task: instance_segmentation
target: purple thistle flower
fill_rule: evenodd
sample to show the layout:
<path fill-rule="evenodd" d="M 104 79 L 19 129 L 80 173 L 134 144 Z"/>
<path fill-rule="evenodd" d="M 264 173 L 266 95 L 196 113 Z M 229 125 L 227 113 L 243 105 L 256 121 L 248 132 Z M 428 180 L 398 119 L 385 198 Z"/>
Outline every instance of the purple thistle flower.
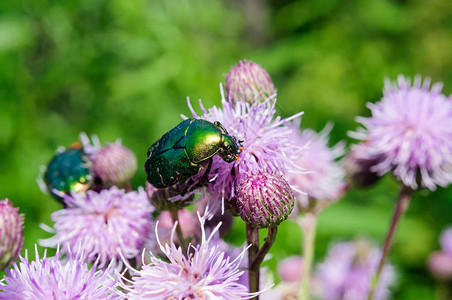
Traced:
<path fill-rule="evenodd" d="M 251 103 L 258 102 L 263 102 L 276 93 L 276 90 L 270 77 L 266 70 L 259 65 L 251 61 L 241 60 L 237 65 L 230 70 L 226 77 L 225 85 L 226 99 L 235 103 L 239 101 L 243 101 Z"/>
<path fill-rule="evenodd" d="M 428 264 L 429 269 L 434 276 L 440 279 L 447 280 L 452 279 L 452 226 L 443 231 L 440 237 L 441 251 L 436 251 L 429 257 Z"/>
<path fill-rule="evenodd" d="M 82 251 L 86 254 L 86 261 L 92 262 L 100 257 L 99 267 L 103 269 L 110 260 L 120 258 L 120 252 L 123 257 L 130 259 L 136 257 L 142 250 L 146 240 L 152 231 L 153 223 L 151 215 L 154 209 L 150 204 L 143 188 L 136 191 L 126 192 L 115 187 L 98 192 L 90 191 L 86 193 L 74 193 L 70 196 L 65 195 L 64 198 L 67 208 L 55 212 L 50 216 L 55 223 L 53 231 L 50 227 L 49 232 L 54 232 L 56 236 L 40 241 L 41 245 L 47 247 L 57 247 L 58 244 L 62 245 L 62 252 L 67 252 L 69 248 L 74 249 L 80 246 Z"/>
<path fill-rule="evenodd" d="M 8 199 L 0 200 L 0 271 L 6 268 L 10 264 L 16 260 L 20 253 L 23 247 L 23 229 L 24 215 L 18 213 L 18 208 L 14 208 Z"/>
<path fill-rule="evenodd" d="M 218 230 L 219 224 L 207 238 L 203 227 L 204 220 L 200 218 L 202 231 L 201 244 L 195 246 L 191 244 L 186 254 L 182 253 L 182 248 L 176 246 L 173 242 L 163 245 L 158 241 L 161 250 L 169 261 L 160 259 L 150 252 L 150 263 L 143 262 L 142 270 L 134 270 L 135 274 L 130 281 L 122 277 L 121 287 L 128 292 L 127 297 L 131 299 L 246 299 L 255 295 L 248 293 L 248 288 L 237 281 L 244 272 L 239 270 L 240 262 L 244 255 L 245 250 L 233 261 L 220 248 L 218 244 L 212 243 L 212 239 Z M 172 233 L 174 236 L 175 226 Z"/>
<path fill-rule="evenodd" d="M 318 280 L 318 284 L 315 288 L 315 294 L 320 298 L 326 300 L 363 300 L 367 299 L 370 287 L 371 278 L 376 272 L 381 254 L 380 250 L 374 247 L 369 243 L 363 240 L 354 242 L 345 242 L 336 244 L 328 251 L 328 255 L 324 262 L 319 265 L 316 272 L 316 280 Z M 377 286 L 373 299 L 380 300 L 388 299 L 390 292 L 388 288 L 394 281 L 395 277 L 393 269 L 390 265 L 385 265 L 381 274 L 379 285 Z"/>
<path fill-rule="evenodd" d="M 225 162 L 219 157 L 213 157 L 213 163 L 205 193 L 212 199 L 232 200 L 236 197 L 235 193 L 236 187 L 244 175 L 254 170 L 274 170 L 284 174 L 298 169 L 294 161 L 303 150 L 291 140 L 292 129 L 283 125 L 294 119 L 299 118 L 303 113 L 301 112 L 287 119 L 275 116 L 276 112 L 275 107 L 276 101 L 273 97 L 262 103 L 257 103 L 238 102 L 234 104 L 225 100 L 224 94 L 222 92 L 222 105 L 221 109 L 215 106 L 206 111 L 200 100 L 200 105 L 203 113 L 201 117 L 197 115 L 188 100 L 188 104 L 194 118 L 201 118 L 213 122 L 218 121 L 227 129 L 230 134 L 243 141 L 243 150 L 240 156 L 240 161 L 229 163 Z"/>
<path fill-rule="evenodd" d="M 60 253 L 58 249 L 55 257 L 47 258 L 45 250 L 44 255 L 41 259 L 35 246 L 36 257 L 34 261 L 28 262 L 28 250 L 25 251 L 25 258 L 20 256 L 20 264 L 15 263 L 13 268 L 5 270 L 7 275 L 0 281 L 0 299 L 8 300 L 17 299 L 31 300 L 34 299 L 82 299 L 86 300 L 97 299 L 122 299 L 114 291 L 117 285 L 116 280 L 111 279 L 107 272 L 100 270 L 96 270 L 97 262 L 96 260 L 90 271 L 83 259 L 80 249 L 75 255 L 68 249 L 68 257 L 64 259 L 60 259 Z"/>
<path fill-rule="evenodd" d="M 263 172 L 259 170 L 250 172 L 237 186 L 237 206 L 240 217 L 247 223 L 256 228 L 265 228 L 278 225 L 290 215 L 294 206 L 294 194 L 287 181 L 280 175 L 270 172 Z"/>
<path fill-rule="evenodd" d="M 340 197 L 343 192 L 345 187 L 344 180 L 345 172 L 342 166 L 334 161 L 344 154 L 344 145 L 340 142 L 330 149 L 328 146 L 328 136 L 331 130 L 332 126 L 328 124 L 319 134 L 310 129 L 299 130 L 299 122 L 294 122 L 293 138 L 299 146 L 307 149 L 301 156 L 296 159 L 296 163 L 299 167 L 308 171 L 302 174 L 289 173 L 286 177 L 290 184 L 303 192 L 296 193 L 297 205 L 298 210 L 303 211 L 310 209 L 319 210 Z"/>
<path fill-rule="evenodd" d="M 400 75 L 398 79 L 398 85 L 385 80 L 384 96 L 381 101 L 374 104 L 369 103 L 367 107 L 371 110 L 372 116 L 368 118 L 360 117 L 356 120 L 365 127 L 352 134 L 352 136 L 365 142 L 354 147 L 359 158 L 378 161 L 375 165 L 371 167 L 371 171 L 381 175 L 391 171 L 407 186 L 417 190 L 419 184 L 432 190 L 436 189 L 437 185 L 446 186 L 452 181 L 452 100 L 441 94 L 442 84 L 438 83 L 434 84 L 430 91 L 430 78 L 425 79 L 421 84 L 421 77 L 417 75 L 411 87 L 410 80 Z"/>

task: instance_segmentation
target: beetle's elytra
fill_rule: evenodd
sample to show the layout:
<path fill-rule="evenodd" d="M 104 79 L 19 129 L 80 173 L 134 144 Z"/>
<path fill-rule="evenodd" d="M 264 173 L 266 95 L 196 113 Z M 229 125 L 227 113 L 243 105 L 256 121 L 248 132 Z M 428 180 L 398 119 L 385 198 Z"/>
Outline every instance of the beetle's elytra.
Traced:
<path fill-rule="evenodd" d="M 145 165 L 145 169 L 148 182 L 157 188 L 164 188 L 181 182 L 199 173 L 200 169 L 208 163 L 206 174 L 209 172 L 211 164 L 211 158 L 217 154 L 226 162 L 231 162 L 235 160 L 239 160 L 238 155 L 242 148 L 239 144 L 234 136 L 230 136 L 224 127 L 218 122 L 212 123 L 208 121 L 200 119 L 188 119 L 183 121 L 175 127 L 166 133 L 149 148 Z"/>
<path fill-rule="evenodd" d="M 50 192 L 58 201 L 62 201 L 60 195 L 54 193 L 54 190 L 68 194 L 73 191 L 74 192 L 85 191 L 91 186 L 91 178 L 90 163 L 80 144 L 77 144 L 55 155 L 49 163 L 44 174 L 44 180 Z"/>

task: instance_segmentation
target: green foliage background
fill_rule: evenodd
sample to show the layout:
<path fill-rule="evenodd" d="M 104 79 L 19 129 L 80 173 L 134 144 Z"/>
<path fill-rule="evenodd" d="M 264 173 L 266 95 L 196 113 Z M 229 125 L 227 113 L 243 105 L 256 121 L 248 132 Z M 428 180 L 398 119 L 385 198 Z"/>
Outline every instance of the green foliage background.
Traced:
<path fill-rule="evenodd" d="M 0 198 L 10 198 L 25 216 L 25 248 L 32 250 L 38 239 L 49 236 L 39 227 L 40 223 L 51 224 L 50 214 L 61 207 L 51 199 L 40 192 L 35 181 L 40 165 L 48 163 L 58 145 L 68 145 L 75 141 L 80 132 L 96 133 L 104 143 L 120 139 L 137 154 L 140 167 L 144 164 L 146 150 L 160 135 L 179 122 L 181 113 L 188 114 L 186 96 L 190 97 L 195 106 L 200 97 L 206 107 L 220 104 L 219 84 L 232 65 L 244 57 L 263 65 L 273 78 L 278 91 L 278 109 L 280 114 L 287 117 L 299 111 L 305 111 L 302 126 L 320 130 L 331 119 L 335 125 L 331 136 L 332 143 L 342 140 L 350 141 L 346 133 L 356 128 L 355 115 L 369 115 L 364 103 L 380 100 L 384 77 L 395 79 L 398 74 L 430 76 L 434 81 L 443 81 L 446 96 L 452 93 L 452 2 L 446 0 L 356 1 L 336 0 L 278 1 L 140 0 L 134 1 L 112 0 L 53 1 L 49 0 L 2 0 L 0 8 Z M 394 291 L 394 299 L 434 299 L 437 284 L 426 271 L 425 264 L 428 254 L 438 248 L 438 234 L 448 224 L 452 224 L 452 206 L 451 187 L 434 192 L 422 191 L 417 193 L 407 214 L 401 224 L 390 259 L 398 270 L 398 281 Z M 398 183 L 388 176 L 376 186 L 367 190 L 352 190 L 342 200 L 325 211 L 320 218 L 316 252 L 316 260 L 321 260 L 330 242 L 365 236 L 382 243 L 398 190 Z M 281 227 L 273 252 L 275 258 L 268 264 L 274 268 L 277 260 L 300 251 L 302 234 L 293 223 L 285 222 Z M 240 245 L 244 239 L 241 222 L 237 222 L 229 239 Z M 134 180 L 134 186 L 144 185 L 145 175 L 141 167 Z"/>

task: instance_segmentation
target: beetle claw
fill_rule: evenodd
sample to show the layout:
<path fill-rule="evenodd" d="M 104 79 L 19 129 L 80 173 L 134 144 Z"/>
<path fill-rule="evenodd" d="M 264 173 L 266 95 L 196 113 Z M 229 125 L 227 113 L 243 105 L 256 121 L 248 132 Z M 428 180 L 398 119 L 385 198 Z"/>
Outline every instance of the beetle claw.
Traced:
<path fill-rule="evenodd" d="M 237 153 L 235 156 L 237 161 L 240 162 L 240 159 Z"/>

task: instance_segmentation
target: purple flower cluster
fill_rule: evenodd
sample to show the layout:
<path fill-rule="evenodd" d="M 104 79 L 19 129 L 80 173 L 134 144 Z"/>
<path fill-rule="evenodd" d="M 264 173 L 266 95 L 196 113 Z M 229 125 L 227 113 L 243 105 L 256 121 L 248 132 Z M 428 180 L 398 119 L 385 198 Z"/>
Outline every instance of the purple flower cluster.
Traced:
<path fill-rule="evenodd" d="M 240 160 L 232 163 L 227 163 L 218 157 L 213 157 L 213 164 L 209 176 L 209 182 L 206 187 L 206 192 L 209 198 L 230 201 L 236 197 L 236 187 L 246 174 L 256 170 L 266 170 L 277 171 L 283 174 L 299 170 L 295 163 L 295 159 L 300 156 L 303 149 L 297 145 L 293 143 L 291 136 L 292 130 L 289 126 L 283 126 L 292 120 L 301 117 L 302 112 L 286 119 L 276 116 L 275 104 L 277 100 L 270 98 L 263 103 L 255 102 L 251 104 L 247 102 L 240 101 L 234 104 L 227 101 L 222 94 L 222 105 L 221 109 L 215 106 L 207 110 L 200 104 L 203 114 L 199 117 L 189 102 L 189 106 L 194 118 L 201 118 L 212 122 L 218 121 L 234 136 L 243 143 L 243 150 L 240 156 Z"/>
<path fill-rule="evenodd" d="M 320 298 L 326 300 L 365 300 L 368 296 L 372 277 L 376 272 L 381 254 L 381 251 L 368 242 L 361 240 L 353 242 L 348 242 L 338 243 L 332 246 L 329 251 L 326 260 L 318 266 L 315 279 L 316 283 L 314 293 Z M 395 276 L 394 269 L 389 265 L 385 265 L 382 271 L 379 284 L 376 288 L 373 300 L 380 300 L 388 299 L 390 295 L 389 286 L 394 282 Z"/>
<path fill-rule="evenodd" d="M 341 142 L 330 149 L 328 146 L 328 136 L 332 126 L 327 125 L 319 134 L 310 129 L 299 130 L 299 123 L 294 121 L 293 128 L 293 140 L 301 147 L 306 149 L 303 154 L 296 159 L 295 163 L 302 169 L 308 170 L 303 174 L 291 173 L 287 174 L 287 179 L 291 185 L 302 191 L 296 193 L 297 205 L 298 211 L 305 211 L 309 209 L 319 210 L 325 207 L 329 203 L 338 199 L 344 191 L 345 185 L 344 180 L 345 172 L 341 164 L 335 161 L 344 154 L 344 146 Z"/>
<path fill-rule="evenodd" d="M 221 123 L 241 146 L 236 162 L 226 162 L 218 155 L 214 155 L 206 182 L 202 171 L 183 182 L 159 189 L 148 183 L 146 188 L 133 191 L 130 182 L 137 168 L 137 160 L 134 154 L 118 142 L 102 146 L 96 136 L 90 139 L 84 134 L 80 135 L 83 146 L 72 149 L 84 159 L 75 160 L 74 170 L 84 167 L 86 188 L 78 192 L 50 190 L 64 201 L 65 208 L 52 213 L 53 227 L 42 226 L 54 236 L 40 241 L 41 246 L 57 248 L 56 257 L 40 257 L 37 251 L 35 261 L 28 262 L 28 253 L 10 268 L 0 283 L 0 299 L 247 299 L 260 295 L 261 299 L 296 299 L 310 296 L 324 300 L 363 300 L 373 293 L 373 300 L 384 300 L 390 297 L 390 288 L 396 277 L 390 264 L 384 266 L 375 290 L 371 292 L 371 284 L 383 253 L 371 243 L 362 240 L 333 244 L 324 261 L 312 272 L 316 214 L 331 203 L 338 200 L 349 186 L 345 181 L 344 163 L 337 160 L 344 155 L 344 144 L 328 147 L 331 126 L 327 125 L 320 133 L 300 127 L 302 112 L 284 119 L 276 113 L 276 90 L 267 72 L 260 65 L 242 60 L 226 76 L 225 92 L 221 89 L 221 105 L 207 109 L 199 102 L 202 114 L 198 115 L 188 99 L 188 105 L 193 117 Z M 383 100 L 369 106 L 372 116 L 357 119 L 364 126 L 352 135 L 361 141 L 348 156 L 350 169 L 366 184 L 391 171 L 409 188 L 447 186 L 452 180 L 452 99 L 441 94 L 441 86 L 416 78 L 413 84 L 400 75 L 397 85 L 386 81 Z M 294 256 L 279 262 L 278 270 L 282 282 L 274 288 L 268 282 L 274 280 L 261 264 L 276 238 L 277 226 L 287 218 L 295 208 L 302 228 L 304 223 L 304 257 Z M 23 245 L 23 217 L 6 199 L 0 202 L 0 270 L 9 265 L 19 254 Z M 429 266 L 432 273 L 440 279 L 452 280 L 452 227 L 441 234 L 441 250 L 430 257 Z M 240 216 L 246 223 L 248 247 L 236 248 L 220 238 L 221 219 L 232 225 L 232 214 Z M 182 137 L 172 147 L 163 151 L 186 149 Z M 269 228 L 263 243 L 258 239 L 261 228 Z M 69 175 L 56 178 L 63 184 L 72 179 Z M 57 169 L 64 174 L 66 161 L 59 162 Z M 195 194 L 202 188 L 203 194 L 194 206 Z M 172 171 L 171 164 L 162 163 L 159 167 Z M 375 177 L 360 176 L 371 171 Z"/>
<path fill-rule="evenodd" d="M 120 252 L 123 257 L 130 259 L 134 258 L 141 252 L 147 239 L 152 231 L 153 225 L 151 214 L 153 210 L 143 189 L 136 191 L 129 192 L 113 187 L 98 193 L 91 190 L 86 193 L 74 193 L 70 196 L 63 195 L 67 208 L 54 212 L 51 217 L 55 223 L 54 230 L 48 230 L 55 233 L 54 237 L 39 241 L 41 245 L 47 247 L 56 247 L 61 244 L 62 252 L 66 253 L 71 249 L 81 248 L 86 255 L 85 260 L 91 262 L 99 260 L 99 267 L 103 268 L 113 259 L 120 259 Z"/>
<path fill-rule="evenodd" d="M 219 250 L 219 244 L 212 243 L 212 239 L 218 230 L 218 225 L 207 238 L 204 229 L 204 221 L 200 217 L 202 234 L 200 245 L 190 245 L 188 251 L 184 254 L 181 247 L 177 247 L 173 242 L 164 245 L 159 242 L 160 248 L 165 256 L 166 260 L 157 257 L 150 252 L 150 262 L 143 261 L 142 270 L 135 270 L 131 281 L 123 277 L 121 286 L 127 293 L 128 299 L 229 299 L 245 299 L 254 296 L 248 292 L 247 287 L 239 283 L 239 278 L 244 272 L 239 269 L 240 262 L 243 257 L 245 250 L 235 259 L 231 260 L 224 251 Z M 173 235 L 175 230 L 174 226 Z"/>
<path fill-rule="evenodd" d="M 15 263 L 13 268 L 5 271 L 7 275 L 0 282 L 0 299 L 4 300 L 23 299 L 79 299 L 83 300 L 100 299 L 123 299 L 115 291 L 117 284 L 106 271 L 96 270 L 99 261 L 96 261 L 90 270 L 85 262 L 80 248 L 74 255 L 68 248 L 67 257 L 62 258 L 58 249 L 55 257 L 46 258 L 46 251 L 41 259 L 38 252 L 35 248 L 36 256 L 34 261 L 29 262 L 28 257 L 28 250 L 25 251 L 25 257 L 20 257 L 19 264 Z"/>
<path fill-rule="evenodd" d="M 365 127 L 350 135 L 364 142 L 354 147 L 357 158 L 376 162 L 370 169 L 380 175 L 392 171 L 406 186 L 416 189 L 420 185 L 434 191 L 437 186 L 445 186 L 452 182 L 452 100 L 441 93 L 442 84 L 435 83 L 430 90 L 430 78 L 425 79 L 423 83 L 420 77 L 416 77 L 412 85 L 409 79 L 399 75 L 397 84 L 385 81 L 384 96 L 377 104 L 369 103 L 367 107 L 371 110 L 372 116 L 368 118 L 356 118 Z"/>

